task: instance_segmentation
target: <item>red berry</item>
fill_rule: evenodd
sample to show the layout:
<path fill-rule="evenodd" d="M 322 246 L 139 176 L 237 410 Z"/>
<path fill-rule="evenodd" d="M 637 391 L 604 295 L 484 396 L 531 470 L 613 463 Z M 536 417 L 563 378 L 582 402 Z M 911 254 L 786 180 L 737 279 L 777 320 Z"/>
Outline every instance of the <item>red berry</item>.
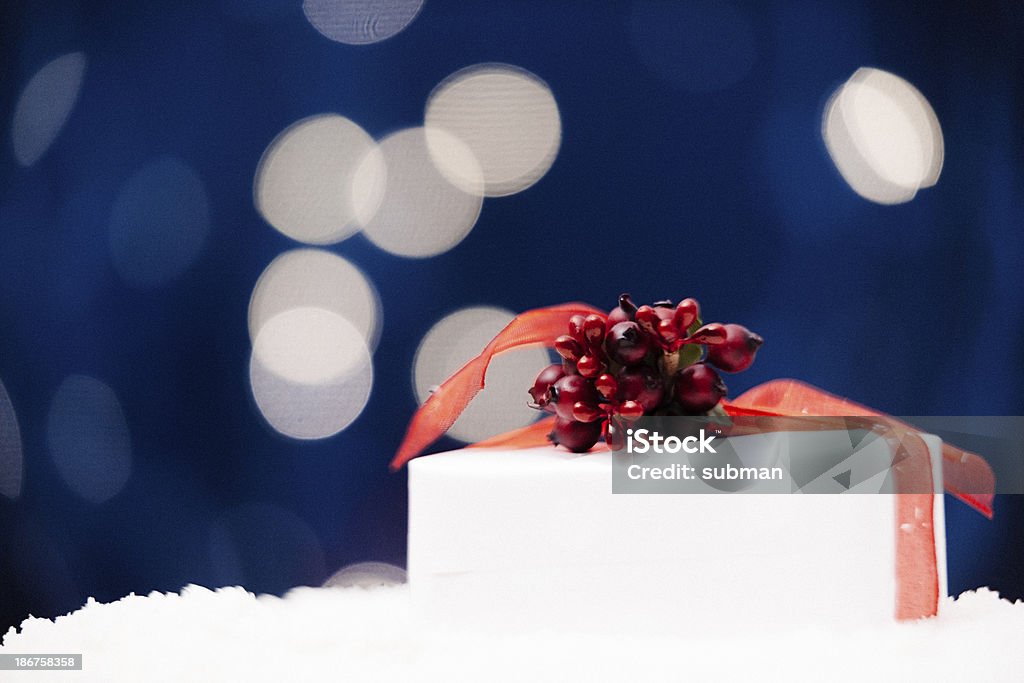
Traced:
<path fill-rule="evenodd" d="M 604 371 L 605 367 L 603 363 L 595 357 L 590 355 L 583 355 L 577 362 L 577 369 L 580 375 L 588 379 L 596 377 Z"/>
<path fill-rule="evenodd" d="M 556 419 L 554 429 L 548 436 L 549 440 L 556 445 L 561 445 L 574 452 L 585 452 L 594 446 L 600 438 L 602 426 L 602 421 L 586 422 L 581 422 L 571 419 L 564 419 L 560 417 Z"/>
<path fill-rule="evenodd" d="M 673 321 L 669 319 L 661 319 L 657 328 L 659 336 L 666 342 L 670 343 L 676 340 L 679 336 L 675 325 Z"/>
<path fill-rule="evenodd" d="M 753 363 L 757 351 L 763 343 L 764 339 L 740 324 L 725 324 L 724 327 L 726 334 L 725 340 L 721 343 L 708 348 L 708 361 L 723 371 L 733 373 L 745 370 Z"/>
<path fill-rule="evenodd" d="M 601 418 L 604 414 L 597 406 L 586 404 L 582 402 L 577 402 L 573 407 L 573 416 L 575 420 L 582 422 L 592 422 Z"/>
<path fill-rule="evenodd" d="M 610 399 L 614 397 L 618 391 L 618 384 L 615 378 L 608 374 L 602 374 L 597 377 L 594 383 L 595 387 L 602 396 L 607 399 Z"/>
<path fill-rule="evenodd" d="M 590 405 L 597 405 L 599 401 L 599 396 L 591 381 L 579 375 L 566 375 L 555 382 L 550 388 L 551 400 L 554 404 L 557 415 L 563 419 L 571 419 L 573 415 L 573 409 L 576 403 L 580 402 Z"/>
<path fill-rule="evenodd" d="M 701 414 L 705 413 L 715 406 L 727 393 L 726 386 L 716 371 L 701 361 L 679 371 L 676 376 L 674 390 L 676 399 L 683 409 L 692 414 Z"/>
<path fill-rule="evenodd" d="M 713 345 L 720 344 L 726 340 L 727 333 L 724 326 L 720 323 L 709 323 L 697 329 L 693 334 L 688 337 L 688 341 L 702 344 Z"/>
<path fill-rule="evenodd" d="M 688 298 L 679 302 L 674 313 L 674 321 L 680 333 L 685 334 L 689 327 L 700 317 L 700 310 L 699 303 L 694 299 Z"/>
<path fill-rule="evenodd" d="M 640 404 L 645 412 L 651 412 L 659 407 L 664 396 L 664 386 L 660 374 L 646 365 L 630 368 L 623 368 L 617 375 L 618 390 L 615 396 L 618 401 L 634 401 Z"/>
<path fill-rule="evenodd" d="M 596 314 L 592 314 L 586 317 L 583 327 L 583 333 L 585 339 L 589 347 L 599 346 L 605 335 L 606 321 L 604 317 Z"/>
<path fill-rule="evenodd" d="M 577 314 L 572 316 L 569 320 L 568 327 L 569 335 L 581 344 L 584 343 L 583 329 L 585 321 L 585 316 Z"/>
<path fill-rule="evenodd" d="M 616 411 L 619 417 L 627 421 L 634 421 L 640 418 L 644 415 L 644 409 L 637 401 L 625 401 L 619 405 Z"/>
<path fill-rule="evenodd" d="M 640 328 L 636 322 L 623 322 L 617 324 L 609 331 L 606 341 L 607 353 L 612 360 L 622 365 L 628 366 L 638 364 L 645 358 L 651 347 L 650 339 Z"/>
<path fill-rule="evenodd" d="M 645 305 L 638 308 L 635 317 L 637 324 L 646 331 L 652 334 L 656 333 L 656 331 L 661 319 L 656 310 L 652 306 Z"/>
<path fill-rule="evenodd" d="M 607 325 L 610 327 L 620 322 L 626 322 L 631 320 L 631 316 L 620 308 L 617 307 L 610 310 L 607 319 Z"/>
<path fill-rule="evenodd" d="M 563 358 L 570 361 L 577 361 L 583 354 L 583 350 L 581 344 L 569 335 L 562 335 L 555 339 L 554 346 L 557 353 Z"/>
<path fill-rule="evenodd" d="M 553 384 L 566 374 L 561 364 L 552 364 L 543 369 L 536 378 L 533 387 L 528 391 L 537 407 L 542 408 L 550 412 L 554 412 L 554 407 L 551 403 L 550 389 Z"/>

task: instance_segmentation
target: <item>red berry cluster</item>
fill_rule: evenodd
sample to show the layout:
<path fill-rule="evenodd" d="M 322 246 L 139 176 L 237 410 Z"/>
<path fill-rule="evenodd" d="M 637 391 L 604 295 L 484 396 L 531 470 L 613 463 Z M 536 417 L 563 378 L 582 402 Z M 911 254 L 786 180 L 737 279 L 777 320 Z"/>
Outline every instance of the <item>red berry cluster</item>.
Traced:
<path fill-rule="evenodd" d="M 764 339 L 739 324 L 701 323 L 699 302 L 689 297 L 674 305 L 670 300 L 637 307 L 625 293 L 608 316 L 596 314 L 569 318 L 568 333 L 555 339 L 555 349 L 564 361 L 542 369 L 530 391 L 535 407 L 556 414 L 555 428 L 549 436 L 551 441 L 577 452 L 587 451 L 602 437 L 609 439 L 615 431 L 645 415 L 703 415 L 711 411 L 728 392 L 717 370 L 732 373 L 749 368 Z"/>

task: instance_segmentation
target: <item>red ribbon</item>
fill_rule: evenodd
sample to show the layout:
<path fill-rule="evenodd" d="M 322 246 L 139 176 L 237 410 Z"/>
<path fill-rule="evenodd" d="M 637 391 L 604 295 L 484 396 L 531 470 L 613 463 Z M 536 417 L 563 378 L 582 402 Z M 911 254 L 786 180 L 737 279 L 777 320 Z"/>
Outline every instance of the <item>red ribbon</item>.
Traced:
<path fill-rule="evenodd" d="M 920 431 L 914 427 L 880 412 L 798 381 L 785 379 L 767 382 L 751 389 L 732 402 L 725 402 L 725 410 L 732 415 L 756 414 L 778 416 L 842 416 L 879 418 L 882 424 L 890 427 L 898 434 Z M 951 444 L 943 443 L 943 483 L 946 490 L 988 518 L 992 518 L 995 484 L 995 477 L 987 462 L 979 455 L 965 451 Z"/>

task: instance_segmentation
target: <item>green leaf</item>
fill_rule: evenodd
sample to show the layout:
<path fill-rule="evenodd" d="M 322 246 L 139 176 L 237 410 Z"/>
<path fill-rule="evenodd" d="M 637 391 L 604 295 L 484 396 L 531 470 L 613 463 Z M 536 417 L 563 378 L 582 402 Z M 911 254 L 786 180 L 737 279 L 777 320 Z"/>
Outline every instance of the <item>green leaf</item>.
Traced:
<path fill-rule="evenodd" d="M 702 345 L 696 344 L 687 344 L 682 346 L 678 352 L 678 368 L 682 369 L 699 361 L 702 355 L 703 349 Z M 691 335 L 703 325 L 702 319 L 697 318 L 688 329 L 687 334 Z"/>
<path fill-rule="evenodd" d="M 702 346 L 698 344 L 685 344 L 677 353 L 679 359 L 678 368 L 682 369 L 699 361 L 702 354 Z"/>

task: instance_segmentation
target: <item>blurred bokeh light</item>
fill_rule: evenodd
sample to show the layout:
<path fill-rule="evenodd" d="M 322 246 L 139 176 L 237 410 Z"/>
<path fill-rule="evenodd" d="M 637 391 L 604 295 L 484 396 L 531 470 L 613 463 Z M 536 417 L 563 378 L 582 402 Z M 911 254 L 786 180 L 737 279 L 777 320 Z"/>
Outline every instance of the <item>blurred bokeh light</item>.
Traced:
<path fill-rule="evenodd" d="M 451 162 L 449 134 L 465 144 L 477 162 L 484 181 L 484 193 L 488 196 L 503 196 L 522 191 L 535 183 L 548 171 L 555 159 L 561 140 L 561 124 L 557 105 L 548 85 L 529 72 L 505 64 L 485 64 L 466 68 L 448 77 L 431 94 L 427 104 L 425 119 L 428 147 L 435 162 L 444 175 L 466 192 L 478 192 L 478 174 L 467 174 L 465 164 Z"/>
<path fill-rule="evenodd" d="M 210 227 L 209 205 L 204 184 L 195 171 L 181 160 L 173 157 L 162 157 L 149 163 L 127 180 L 114 203 L 110 220 L 110 244 L 113 264 L 125 282 L 135 287 L 149 287 L 165 284 L 182 274 L 194 261 L 202 249 Z"/>
<path fill-rule="evenodd" d="M 128 480 L 132 470 L 132 449 L 128 425 L 120 402 L 112 389 L 97 379 L 81 375 L 72 375 L 61 384 L 53 398 L 47 422 L 47 440 L 53 460 L 60 475 L 69 488 L 84 499 L 94 503 L 102 503 L 119 493 Z"/>
<path fill-rule="evenodd" d="M 262 326 L 275 315 L 294 308 L 311 307 L 332 311 L 348 321 L 361 333 L 370 349 L 376 348 L 382 320 L 381 304 L 375 287 L 358 267 L 338 255 L 318 249 L 295 249 L 281 254 L 270 263 L 260 276 L 253 290 L 249 306 L 249 336 L 254 342 Z"/>
<path fill-rule="evenodd" d="M 373 147 L 373 140 L 357 124 L 340 115 L 324 114 L 305 119 L 290 126 L 271 142 L 260 161 L 255 174 L 254 193 L 256 206 L 267 222 L 284 234 L 298 241 L 310 244 L 330 244 L 346 238 L 358 230 L 352 187 L 356 169 Z"/>
<path fill-rule="evenodd" d="M 753 66 L 757 51 L 755 35 L 746 11 L 739 6 L 725 0 L 693 0 L 686 2 L 665 2 L 661 0 L 636 0 L 633 5 L 631 24 L 633 42 L 642 61 L 665 81 L 680 89 L 699 93 L 720 90 L 730 87 L 745 77 Z"/>
<path fill-rule="evenodd" d="M 897 204 L 911 200 L 920 188 L 931 187 L 938 181 L 944 159 L 944 145 L 940 125 L 933 109 L 921 93 L 904 79 L 879 69 L 861 68 L 833 94 L 826 106 L 823 123 L 823 134 L 829 153 L 843 177 L 860 196 L 881 204 Z"/>
<path fill-rule="evenodd" d="M 15 157 L 22 166 L 32 166 L 42 157 L 62 129 L 78 98 L 86 68 L 86 58 L 82 52 L 73 52 L 59 57 L 43 66 L 26 85 L 18 100 L 13 117 L 11 134 Z"/>
<path fill-rule="evenodd" d="M 451 182 L 438 170 L 429 152 L 425 130 L 418 126 L 393 133 L 380 141 L 377 149 L 368 154 L 360 165 L 353 183 L 355 195 L 366 198 L 357 205 L 361 208 L 358 213 L 366 237 L 383 250 L 396 255 L 414 258 L 425 258 L 446 252 L 461 242 L 473 228 L 480 214 L 482 203 L 481 193 L 466 192 Z M 465 152 L 458 154 L 461 177 L 465 179 L 470 157 Z M 458 142 L 448 137 L 446 148 L 458 147 Z"/>
<path fill-rule="evenodd" d="M 222 585 L 263 585 L 280 594 L 295 585 L 315 585 L 318 578 L 325 573 L 324 553 L 315 532 L 296 514 L 278 505 L 261 502 L 245 504 L 231 510 L 213 523 L 208 534 L 208 549 L 210 561 L 218 582 Z"/>
<path fill-rule="evenodd" d="M 450 429 L 448 436 L 465 441 L 475 441 L 528 424 L 541 416 L 538 411 L 529 407 L 527 389 L 538 372 L 551 362 L 548 351 L 542 348 L 528 348 L 498 355 L 491 362 L 486 375 L 486 386 Z M 483 350 L 490 340 L 513 319 L 514 312 L 492 307 L 470 307 L 453 312 L 434 324 L 420 343 L 416 353 L 413 369 L 413 383 L 417 400 L 421 403 L 427 399 L 433 389 Z"/>
<path fill-rule="evenodd" d="M 15 411 L 9 395 L 1 380 L 0 383 L 0 494 L 10 499 L 15 499 L 20 495 L 22 482 L 23 460 L 22 441 Z"/>
<path fill-rule="evenodd" d="M 324 583 L 324 587 L 335 587 L 340 588 L 355 587 L 370 588 L 380 586 L 397 585 L 406 583 L 407 577 L 404 569 L 387 563 L 377 562 L 361 562 L 344 567 L 336 572 Z"/>
<path fill-rule="evenodd" d="M 254 341 L 250 367 L 250 379 L 253 395 L 264 417 L 279 433 L 301 439 L 319 439 L 334 435 L 355 420 L 366 406 L 373 383 L 373 368 L 371 356 L 362 332 L 346 319 L 334 312 L 321 308 L 305 306 L 289 309 L 275 315 L 262 325 Z"/>
<path fill-rule="evenodd" d="M 310 23 L 324 36 L 338 42 L 357 45 L 380 42 L 395 35 L 404 29 L 419 13 L 424 0 L 303 0 L 303 10 Z"/>

